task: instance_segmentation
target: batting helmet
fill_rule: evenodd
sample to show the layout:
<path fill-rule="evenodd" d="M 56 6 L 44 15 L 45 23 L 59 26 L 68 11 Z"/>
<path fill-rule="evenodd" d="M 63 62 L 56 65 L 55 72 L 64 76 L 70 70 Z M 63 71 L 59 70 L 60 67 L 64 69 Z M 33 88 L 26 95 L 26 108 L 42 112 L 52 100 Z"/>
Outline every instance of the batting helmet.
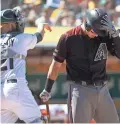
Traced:
<path fill-rule="evenodd" d="M 104 32 L 105 33 L 102 29 L 101 31 L 102 25 L 105 25 L 103 24 L 108 23 L 110 20 L 108 16 L 108 15 L 104 9 L 99 8 L 95 8 L 95 9 L 90 10 L 86 12 L 86 21 L 85 26 L 87 31 L 90 31 L 91 29 L 100 36 L 104 36 Z"/>
<path fill-rule="evenodd" d="M 12 9 L 6 9 L 1 11 L 0 14 L 1 20 L 1 24 L 6 23 L 15 22 L 16 24 L 16 28 L 17 26 L 16 30 L 22 32 L 24 31 L 25 23 L 24 18 L 19 7 L 16 7 Z"/>

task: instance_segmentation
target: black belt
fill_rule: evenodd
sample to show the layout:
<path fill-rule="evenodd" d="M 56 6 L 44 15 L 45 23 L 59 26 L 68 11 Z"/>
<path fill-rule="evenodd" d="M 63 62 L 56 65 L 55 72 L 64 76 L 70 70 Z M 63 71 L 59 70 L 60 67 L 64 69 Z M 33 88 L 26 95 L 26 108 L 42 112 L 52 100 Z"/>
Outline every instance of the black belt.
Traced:
<path fill-rule="evenodd" d="M 8 78 L 7 83 L 17 83 L 17 79 L 9 79 Z"/>
<path fill-rule="evenodd" d="M 79 84 L 85 86 L 103 86 L 107 84 L 107 81 L 99 82 L 100 81 L 96 82 L 83 81 L 75 81 L 76 84 Z"/>

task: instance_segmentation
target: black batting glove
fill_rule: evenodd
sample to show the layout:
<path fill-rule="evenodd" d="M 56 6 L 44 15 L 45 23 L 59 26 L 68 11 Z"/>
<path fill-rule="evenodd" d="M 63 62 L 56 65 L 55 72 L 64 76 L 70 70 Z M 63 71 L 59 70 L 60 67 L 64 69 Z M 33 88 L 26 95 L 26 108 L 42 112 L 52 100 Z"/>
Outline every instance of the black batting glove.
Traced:
<path fill-rule="evenodd" d="M 110 20 L 110 18 L 109 20 L 107 15 L 103 16 L 103 19 L 101 21 L 101 26 L 100 30 L 105 32 L 105 35 L 103 36 L 108 36 L 110 38 L 114 38 L 118 36 L 119 34 L 117 30 L 116 30 L 114 26 Z"/>
<path fill-rule="evenodd" d="M 118 37 L 119 33 L 118 32 L 112 24 L 110 28 L 110 24 L 108 28 L 108 26 L 101 26 L 104 28 L 102 29 L 105 33 L 105 36 L 109 36 L 107 37 L 112 38 Z"/>

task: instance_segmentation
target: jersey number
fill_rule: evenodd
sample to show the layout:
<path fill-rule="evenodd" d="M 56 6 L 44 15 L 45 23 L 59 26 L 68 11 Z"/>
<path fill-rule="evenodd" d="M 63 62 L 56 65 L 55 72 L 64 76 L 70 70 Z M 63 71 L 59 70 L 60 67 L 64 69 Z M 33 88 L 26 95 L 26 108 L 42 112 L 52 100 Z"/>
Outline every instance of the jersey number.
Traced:
<path fill-rule="evenodd" d="M 13 69 L 13 58 L 8 58 L 9 60 L 9 68 L 12 69 Z M 1 66 L 1 71 L 5 71 L 8 70 L 7 66 L 3 66 L 2 68 Z M 2 64 L 8 59 L 3 59 L 2 61 L 1 59 L 1 64 Z"/>

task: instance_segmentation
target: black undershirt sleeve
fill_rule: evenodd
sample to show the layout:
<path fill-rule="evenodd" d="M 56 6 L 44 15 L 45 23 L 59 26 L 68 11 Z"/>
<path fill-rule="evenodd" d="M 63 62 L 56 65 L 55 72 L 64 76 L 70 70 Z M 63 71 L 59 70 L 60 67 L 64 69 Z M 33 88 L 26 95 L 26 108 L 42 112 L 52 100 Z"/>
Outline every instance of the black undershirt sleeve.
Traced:
<path fill-rule="evenodd" d="M 37 32 L 33 35 L 36 35 L 37 39 L 37 43 L 41 41 L 42 41 L 43 37 L 42 36 L 39 32 Z"/>

